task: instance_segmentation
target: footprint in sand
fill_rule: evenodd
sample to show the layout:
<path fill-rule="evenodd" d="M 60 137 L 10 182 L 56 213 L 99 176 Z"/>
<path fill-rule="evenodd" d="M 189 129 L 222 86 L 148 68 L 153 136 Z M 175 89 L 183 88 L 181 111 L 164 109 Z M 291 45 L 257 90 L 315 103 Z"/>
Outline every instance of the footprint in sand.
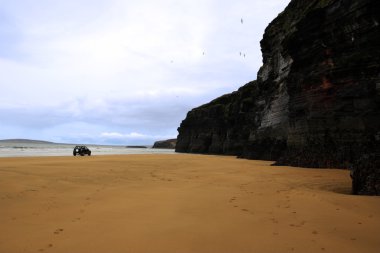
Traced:
<path fill-rule="evenodd" d="M 76 222 L 81 220 L 82 219 L 78 217 L 78 218 L 73 219 L 72 222 Z"/>
<path fill-rule="evenodd" d="M 311 234 L 317 235 L 318 233 L 319 232 L 315 230 L 311 232 L 313 233 Z"/>
<path fill-rule="evenodd" d="M 295 227 L 301 227 L 307 222 L 303 221 L 298 224 L 291 224 L 288 226 Z M 314 230 L 313 233 L 314 235 Z"/>
<path fill-rule="evenodd" d="M 279 223 L 277 219 L 273 218 L 271 218 L 271 221 L 276 224 L 278 224 Z"/>
<path fill-rule="evenodd" d="M 89 197 L 87 197 L 85 202 L 84 205 L 85 206 L 87 206 L 91 204 L 91 200 L 90 202 L 91 198 Z"/>
<path fill-rule="evenodd" d="M 37 251 L 41 252 L 44 252 L 46 248 L 47 249 L 52 248 L 53 247 L 53 243 L 52 245 L 51 243 L 47 245 L 45 249 L 43 248 L 41 248 Z"/>
<path fill-rule="evenodd" d="M 236 199 L 237 198 L 233 197 L 228 201 L 231 203 L 236 200 Z"/>
<path fill-rule="evenodd" d="M 61 228 L 59 228 L 55 230 L 54 233 L 55 234 L 57 235 L 63 232 L 65 230 Z"/>
<path fill-rule="evenodd" d="M 249 212 L 249 210 L 247 209 L 240 209 L 245 212 Z"/>

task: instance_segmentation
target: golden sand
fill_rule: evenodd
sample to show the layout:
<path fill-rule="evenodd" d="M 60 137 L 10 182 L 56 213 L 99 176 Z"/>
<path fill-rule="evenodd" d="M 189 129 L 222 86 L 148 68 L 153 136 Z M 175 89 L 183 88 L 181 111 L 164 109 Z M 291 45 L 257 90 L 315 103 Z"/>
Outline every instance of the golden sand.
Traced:
<path fill-rule="evenodd" d="M 270 166 L 271 162 L 236 159 L 232 157 L 193 155 L 121 155 L 117 156 L 6 158 L 0 158 L 0 253 L 27 252 L 103 253 L 138 253 L 142 252 L 163 253 L 213 252 L 218 253 L 255 252 L 380 252 L 380 197 L 349 196 L 351 182 L 348 171 L 329 169 L 325 170 Z"/>

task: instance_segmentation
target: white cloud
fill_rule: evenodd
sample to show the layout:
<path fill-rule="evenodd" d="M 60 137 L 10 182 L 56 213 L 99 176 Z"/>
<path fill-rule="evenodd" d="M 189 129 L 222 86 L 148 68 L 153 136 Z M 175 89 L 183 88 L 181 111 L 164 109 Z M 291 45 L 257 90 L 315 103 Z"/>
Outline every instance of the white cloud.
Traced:
<path fill-rule="evenodd" d="M 124 139 L 133 138 L 147 138 L 148 136 L 146 135 L 134 132 L 127 134 L 123 134 L 115 132 L 103 132 L 105 133 L 101 133 L 100 136 L 106 138 L 126 138 Z"/>
<path fill-rule="evenodd" d="M 288 1 L 268 0 L 245 0 L 227 1 L 205 0 L 145 0 L 135 1 L 113 0 L 83 0 L 49 1 L 16 0 L 2 3 L 0 7 L 0 86 L 0 117 L 8 132 L 0 134 L 0 138 L 8 138 L 10 126 L 21 127 L 23 132 L 32 132 L 28 127 L 44 126 L 52 130 L 48 133 L 40 133 L 41 138 L 52 138 L 62 133 L 64 127 L 80 122 L 92 126 L 103 133 L 141 133 L 143 128 L 149 136 L 162 135 L 176 135 L 176 128 L 189 110 L 227 92 L 231 92 L 247 82 L 256 78 L 256 73 L 261 63 L 260 41 L 265 27 L 285 6 Z M 238 56 L 240 51 L 247 54 L 246 58 Z M 85 133 L 88 128 L 81 125 L 80 129 Z M 33 131 L 33 135 L 38 135 L 38 131 Z M 242 17 L 245 24 L 239 23 Z"/>

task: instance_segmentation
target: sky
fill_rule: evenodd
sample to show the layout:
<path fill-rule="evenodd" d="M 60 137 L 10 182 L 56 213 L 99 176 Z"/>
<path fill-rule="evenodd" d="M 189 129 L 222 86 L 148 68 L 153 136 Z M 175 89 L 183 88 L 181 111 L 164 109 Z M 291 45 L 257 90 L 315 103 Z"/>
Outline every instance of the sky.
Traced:
<path fill-rule="evenodd" d="M 61 1 L 40 0 L 0 0 L 0 139 L 22 138 L 43 140 L 64 143 L 106 144 L 129 145 L 152 145 L 154 141 L 175 138 L 178 134 L 177 129 L 189 110 L 235 90 L 249 81 L 255 80 L 262 61 L 260 42 L 266 27 L 288 4 L 290 0 L 236 0 L 232 1 L 210 0 L 70 0 Z"/>

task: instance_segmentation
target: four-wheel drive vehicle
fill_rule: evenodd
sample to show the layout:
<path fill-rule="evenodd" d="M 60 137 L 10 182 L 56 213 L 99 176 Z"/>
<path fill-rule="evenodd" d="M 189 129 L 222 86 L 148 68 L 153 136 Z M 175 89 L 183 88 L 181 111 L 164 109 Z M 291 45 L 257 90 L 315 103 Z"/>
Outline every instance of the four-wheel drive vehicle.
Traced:
<path fill-rule="evenodd" d="M 74 156 L 79 155 L 83 156 L 87 154 L 89 156 L 91 156 L 91 150 L 89 149 L 85 146 L 76 146 L 73 151 L 73 154 Z"/>

